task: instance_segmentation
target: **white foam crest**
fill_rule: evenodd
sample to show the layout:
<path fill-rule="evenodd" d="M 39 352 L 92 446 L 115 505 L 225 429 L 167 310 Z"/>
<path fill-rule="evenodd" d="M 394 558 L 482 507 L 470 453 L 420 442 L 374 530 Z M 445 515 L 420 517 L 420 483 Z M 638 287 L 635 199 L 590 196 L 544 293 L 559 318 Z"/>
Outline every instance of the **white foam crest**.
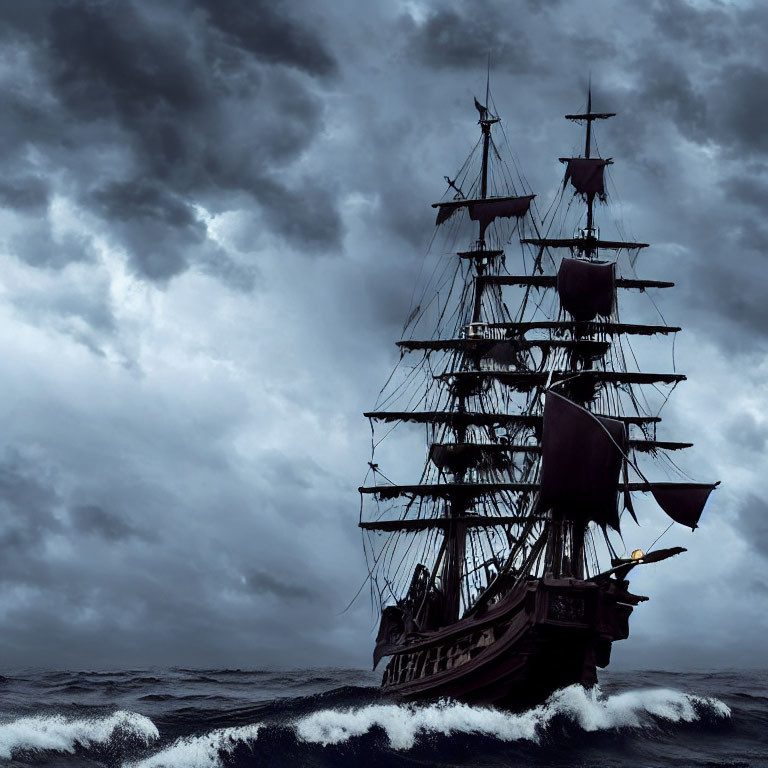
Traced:
<path fill-rule="evenodd" d="M 0 758 L 11 759 L 12 752 L 22 750 L 41 751 L 46 750 L 73 753 L 76 745 L 87 746 L 108 743 L 117 730 L 135 737 L 147 744 L 159 737 L 158 729 L 148 717 L 132 712 L 118 711 L 108 716 L 88 718 L 68 718 L 59 714 L 23 717 L 9 722 L 0 723 Z"/>
<path fill-rule="evenodd" d="M 217 729 L 201 736 L 188 736 L 177 739 L 174 743 L 158 752 L 138 761 L 125 764 L 124 768 L 217 768 L 222 765 L 221 753 L 230 754 L 239 743 L 256 740 L 261 724 L 254 724 L 245 726 Z"/>
<path fill-rule="evenodd" d="M 716 717 L 730 717 L 730 709 L 719 700 L 694 696 L 667 689 L 636 690 L 605 697 L 598 687 L 588 690 L 577 684 L 556 692 L 544 704 L 522 713 L 511 713 L 453 702 L 428 705 L 371 705 L 356 709 L 318 711 L 297 721 L 294 726 L 300 740 L 325 746 L 339 743 L 364 734 L 377 726 L 386 732 L 391 747 L 395 749 L 410 749 L 421 734 L 471 733 L 491 736 L 504 741 L 527 740 L 537 742 L 555 716 L 565 716 L 586 731 L 644 727 L 653 724 L 652 717 L 674 722 L 691 722 L 697 720 L 701 711 L 706 710 Z"/>

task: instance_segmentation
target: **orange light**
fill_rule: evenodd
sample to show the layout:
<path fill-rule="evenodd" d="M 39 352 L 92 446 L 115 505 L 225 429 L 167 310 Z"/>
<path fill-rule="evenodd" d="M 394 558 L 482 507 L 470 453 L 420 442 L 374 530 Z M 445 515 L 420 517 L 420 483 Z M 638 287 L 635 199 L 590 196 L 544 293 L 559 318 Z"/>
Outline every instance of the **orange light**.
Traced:
<path fill-rule="evenodd" d="M 634 560 L 640 560 L 644 558 L 645 554 L 642 549 L 635 549 L 631 554 L 631 558 Z"/>

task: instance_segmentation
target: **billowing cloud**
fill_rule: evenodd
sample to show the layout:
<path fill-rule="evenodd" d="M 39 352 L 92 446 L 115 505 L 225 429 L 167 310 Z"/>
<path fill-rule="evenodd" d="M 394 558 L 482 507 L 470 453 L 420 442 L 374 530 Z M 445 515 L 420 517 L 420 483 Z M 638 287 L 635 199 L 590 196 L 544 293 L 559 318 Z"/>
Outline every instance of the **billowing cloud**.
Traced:
<path fill-rule="evenodd" d="M 337 62 L 315 27 L 284 14 L 272 4 L 191 4 L 179 1 L 157 8 L 145 3 L 81 3 L 48 6 L 34 17 L 10 11 L 4 78 L 13 93 L 3 138 L 8 168 L 13 171 L 0 188 L 2 204 L 34 213 L 38 220 L 25 229 L 31 235 L 54 192 L 73 198 L 90 218 L 91 237 L 106 237 L 129 256 L 129 266 L 138 276 L 162 283 L 196 265 L 209 269 L 215 263 L 226 265 L 218 272 L 232 276 L 231 257 L 210 239 L 198 211 L 260 210 L 260 224 L 289 244 L 310 245 L 312 251 L 339 248 L 342 229 L 334 198 L 320 185 L 315 171 L 298 167 L 323 127 L 322 101 L 314 82 L 333 81 Z M 257 264 L 238 270 L 245 290 L 253 287 Z M 32 264 L 41 261 L 20 239 L 13 244 L 17 253 Z"/>

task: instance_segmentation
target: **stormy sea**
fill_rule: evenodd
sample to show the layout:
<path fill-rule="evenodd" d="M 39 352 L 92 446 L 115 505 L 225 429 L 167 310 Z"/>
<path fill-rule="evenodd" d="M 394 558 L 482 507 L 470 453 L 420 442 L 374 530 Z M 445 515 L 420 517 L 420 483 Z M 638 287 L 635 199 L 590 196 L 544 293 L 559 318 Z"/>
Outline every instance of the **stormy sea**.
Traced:
<path fill-rule="evenodd" d="M 213 768 L 217 766 L 293 766 L 369 768 L 376 766 L 633 766 L 768 766 L 768 673 L 749 671 L 703 673 L 639 672 L 603 672 L 600 687 L 588 691 L 576 685 L 556 692 L 546 703 L 525 711 L 511 713 L 446 701 L 421 705 L 402 705 L 379 696 L 374 675 L 358 670 L 329 669 L 278 671 L 173 668 L 123 671 L 47 671 L 15 670 L 0 677 L 0 766 L 132 766 L 136 768 Z"/>

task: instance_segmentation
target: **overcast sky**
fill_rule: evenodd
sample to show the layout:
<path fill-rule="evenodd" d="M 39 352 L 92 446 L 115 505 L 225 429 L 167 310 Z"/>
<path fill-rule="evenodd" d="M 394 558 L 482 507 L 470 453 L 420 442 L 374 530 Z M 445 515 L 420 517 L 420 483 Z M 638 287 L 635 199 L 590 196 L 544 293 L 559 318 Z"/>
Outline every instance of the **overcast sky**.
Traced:
<path fill-rule="evenodd" d="M 767 662 L 768 610 L 767 394 L 768 6 L 761 2 L 414 1 L 108 0 L 0 1 L 0 664 L 96 667 L 132 665 L 265 666 L 368 665 L 376 625 L 365 597 L 340 616 L 365 577 L 356 492 L 369 459 L 370 431 L 363 416 L 398 356 L 395 346 L 434 224 L 432 204 L 479 136 L 472 96 L 484 94 L 486 55 L 491 51 L 495 100 L 519 162 L 545 208 L 563 178 L 557 158 L 579 148 L 582 133 L 561 116 L 581 108 L 590 71 L 596 109 L 620 113 L 598 131 L 601 153 L 612 158 L 619 215 L 634 236 L 653 245 L 637 265 L 640 277 L 675 280 L 679 288 L 657 299 L 668 322 L 686 327 L 676 342 L 677 368 L 689 374 L 666 408 L 660 439 L 696 441 L 684 463 L 700 480 L 722 479 L 695 534 L 678 526 L 663 541 L 689 547 L 687 555 L 637 572 L 632 588 L 652 598 L 632 615 L 630 640 L 614 646 L 617 666 L 745 666 Z M 624 533 L 628 546 L 647 546 L 666 524 L 655 518 Z"/>

